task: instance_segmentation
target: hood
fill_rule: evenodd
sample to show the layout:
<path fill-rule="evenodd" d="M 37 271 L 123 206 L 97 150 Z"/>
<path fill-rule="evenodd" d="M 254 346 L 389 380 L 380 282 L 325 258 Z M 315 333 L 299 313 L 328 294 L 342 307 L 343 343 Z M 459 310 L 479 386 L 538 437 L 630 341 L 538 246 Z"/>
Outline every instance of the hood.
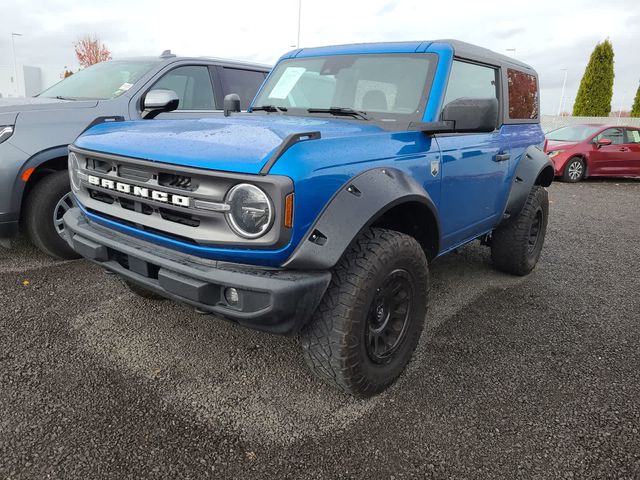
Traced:
<path fill-rule="evenodd" d="M 193 167 L 242 173 L 257 174 L 286 137 L 293 133 L 320 131 L 322 139 L 371 134 L 382 132 L 381 128 L 369 122 L 279 115 L 247 114 L 238 114 L 228 117 L 221 117 L 192 120 L 162 120 L 123 122 L 99 125 L 89 130 L 75 141 L 75 145 L 81 148 L 130 157 Z"/>
<path fill-rule="evenodd" d="M 578 142 L 557 141 L 555 140 L 546 140 L 544 149 L 545 153 L 552 151 L 559 150 L 566 150 L 576 146 Z"/>
<path fill-rule="evenodd" d="M 96 107 L 98 100 L 81 100 L 75 101 L 41 97 L 25 97 L 23 98 L 6 98 L 0 99 L 0 114 L 9 113 L 18 113 L 27 111 L 48 110 L 54 110 L 74 108 L 87 108 Z"/>

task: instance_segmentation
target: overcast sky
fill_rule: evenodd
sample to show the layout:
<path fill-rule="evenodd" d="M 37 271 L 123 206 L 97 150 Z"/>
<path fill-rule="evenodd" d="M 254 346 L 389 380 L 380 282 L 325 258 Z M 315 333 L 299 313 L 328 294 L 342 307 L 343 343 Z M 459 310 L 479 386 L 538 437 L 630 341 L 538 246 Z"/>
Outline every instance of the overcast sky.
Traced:
<path fill-rule="evenodd" d="M 450 1 L 398 0 L 302 0 L 301 47 L 346 43 L 456 38 L 512 55 L 532 65 L 541 77 L 542 113 L 554 113 L 558 110 L 563 75 L 562 68 L 567 68 L 567 100 L 565 110 L 570 110 L 589 56 L 596 43 L 609 37 L 615 49 L 615 76 L 613 111 L 622 108 L 629 110 L 640 79 L 640 0 L 571 0 L 503 1 L 485 2 L 466 0 Z M 212 0 L 168 2 L 145 0 L 105 0 L 98 2 L 75 0 L 0 0 L 0 64 L 12 64 L 10 34 L 17 31 L 25 36 L 16 38 L 16 54 L 19 64 L 77 68 L 72 42 L 83 34 L 97 34 L 111 50 L 114 58 L 141 55 L 156 55 L 168 48 L 181 55 L 207 55 L 271 63 L 297 43 L 298 0 L 250 0 L 216 1 Z"/>

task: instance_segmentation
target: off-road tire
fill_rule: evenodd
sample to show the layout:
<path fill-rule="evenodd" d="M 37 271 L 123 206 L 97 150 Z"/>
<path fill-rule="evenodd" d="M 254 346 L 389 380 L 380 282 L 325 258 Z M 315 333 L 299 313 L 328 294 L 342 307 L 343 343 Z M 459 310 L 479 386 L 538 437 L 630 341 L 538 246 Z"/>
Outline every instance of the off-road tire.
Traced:
<path fill-rule="evenodd" d="M 158 301 L 162 300 L 166 300 L 166 298 L 156 293 L 141 286 L 136 283 L 125 279 L 121 279 L 123 284 L 133 293 L 142 298 L 150 300 L 154 300 Z"/>
<path fill-rule="evenodd" d="M 70 192 L 69 173 L 65 170 L 52 173 L 39 180 L 28 195 L 23 212 L 23 222 L 28 235 L 35 246 L 46 254 L 55 258 L 64 260 L 75 259 L 80 257 L 59 234 L 54 224 L 54 210 L 61 199 Z"/>
<path fill-rule="evenodd" d="M 419 340 L 424 324 L 428 299 L 429 277 L 427 259 L 419 243 L 412 237 L 395 231 L 374 228 L 366 231 L 353 243 L 332 272 L 332 280 L 312 319 L 301 333 L 301 342 L 305 361 L 316 376 L 343 391 L 361 397 L 369 397 L 381 392 L 395 382 L 410 360 Z M 369 321 L 375 302 L 379 301 L 380 289 L 391 290 L 387 288 L 394 275 L 400 275 L 401 281 L 409 292 L 404 327 L 398 336 L 397 345 L 386 360 L 373 361 L 366 338 L 369 333 Z M 389 303 L 396 304 L 395 297 Z"/>
<path fill-rule="evenodd" d="M 530 192 L 526 202 L 521 212 L 506 224 L 498 228 L 492 233 L 491 242 L 491 258 L 496 269 L 511 274 L 523 276 L 531 272 L 539 260 L 546 233 L 549 209 L 548 192 L 544 187 L 534 186 Z M 534 240 L 532 236 L 536 227 L 538 230 Z"/>
<path fill-rule="evenodd" d="M 584 178 L 586 170 L 586 166 L 583 160 L 579 157 L 573 157 L 568 160 L 565 166 L 563 173 L 562 180 L 569 183 L 576 183 L 580 181 Z M 579 168 L 580 174 L 572 177 L 572 173 L 574 168 Z"/>

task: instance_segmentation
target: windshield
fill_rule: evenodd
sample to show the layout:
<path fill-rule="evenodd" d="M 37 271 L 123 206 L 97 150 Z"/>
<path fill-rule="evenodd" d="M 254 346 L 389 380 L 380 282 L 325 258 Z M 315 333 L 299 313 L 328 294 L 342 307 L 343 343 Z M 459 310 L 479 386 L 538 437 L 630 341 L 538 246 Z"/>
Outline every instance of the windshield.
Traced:
<path fill-rule="evenodd" d="M 146 73 L 157 63 L 153 62 L 109 61 L 97 64 L 81 70 L 58 83 L 41 93 L 40 97 L 69 99 L 73 100 L 96 99 L 102 100 L 115 98 L 121 95 L 129 89 Z"/>
<path fill-rule="evenodd" d="M 365 112 L 376 119 L 393 121 L 417 115 L 423 107 L 427 83 L 432 75 L 435 64 L 434 56 L 427 54 L 366 54 L 362 55 L 342 55 L 284 60 L 277 65 L 253 103 L 253 107 L 270 106 L 287 109 L 287 113 L 301 113 L 290 110 L 327 109 L 333 108 L 348 109 Z"/>
<path fill-rule="evenodd" d="M 597 126 L 583 125 L 571 126 L 563 127 L 548 133 L 545 137 L 549 140 L 579 142 L 584 140 L 599 131 L 601 127 Z"/>

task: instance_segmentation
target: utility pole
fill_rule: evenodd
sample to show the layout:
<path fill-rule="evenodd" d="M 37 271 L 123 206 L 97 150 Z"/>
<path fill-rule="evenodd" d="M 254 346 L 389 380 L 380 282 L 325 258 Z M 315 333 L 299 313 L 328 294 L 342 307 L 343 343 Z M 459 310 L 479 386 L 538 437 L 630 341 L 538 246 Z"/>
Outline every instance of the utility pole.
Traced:
<path fill-rule="evenodd" d="M 15 36 L 22 36 L 22 34 L 13 32 L 12 31 L 11 36 L 12 54 L 13 58 L 14 74 L 14 79 L 13 77 L 15 92 L 16 96 L 19 96 L 19 92 L 17 80 L 17 65 L 15 51 L 15 47 L 14 40 Z"/>
<path fill-rule="evenodd" d="M 567 68 L 564 68 L 560 70 L 564 72 L 563 84 L 562 85 L 560 101 L 558 109 L 558 115 L 557 113 L 558 118 L 561 115 L 563 106 L 567 76 L 567 72 L 568 72 Z"/>

